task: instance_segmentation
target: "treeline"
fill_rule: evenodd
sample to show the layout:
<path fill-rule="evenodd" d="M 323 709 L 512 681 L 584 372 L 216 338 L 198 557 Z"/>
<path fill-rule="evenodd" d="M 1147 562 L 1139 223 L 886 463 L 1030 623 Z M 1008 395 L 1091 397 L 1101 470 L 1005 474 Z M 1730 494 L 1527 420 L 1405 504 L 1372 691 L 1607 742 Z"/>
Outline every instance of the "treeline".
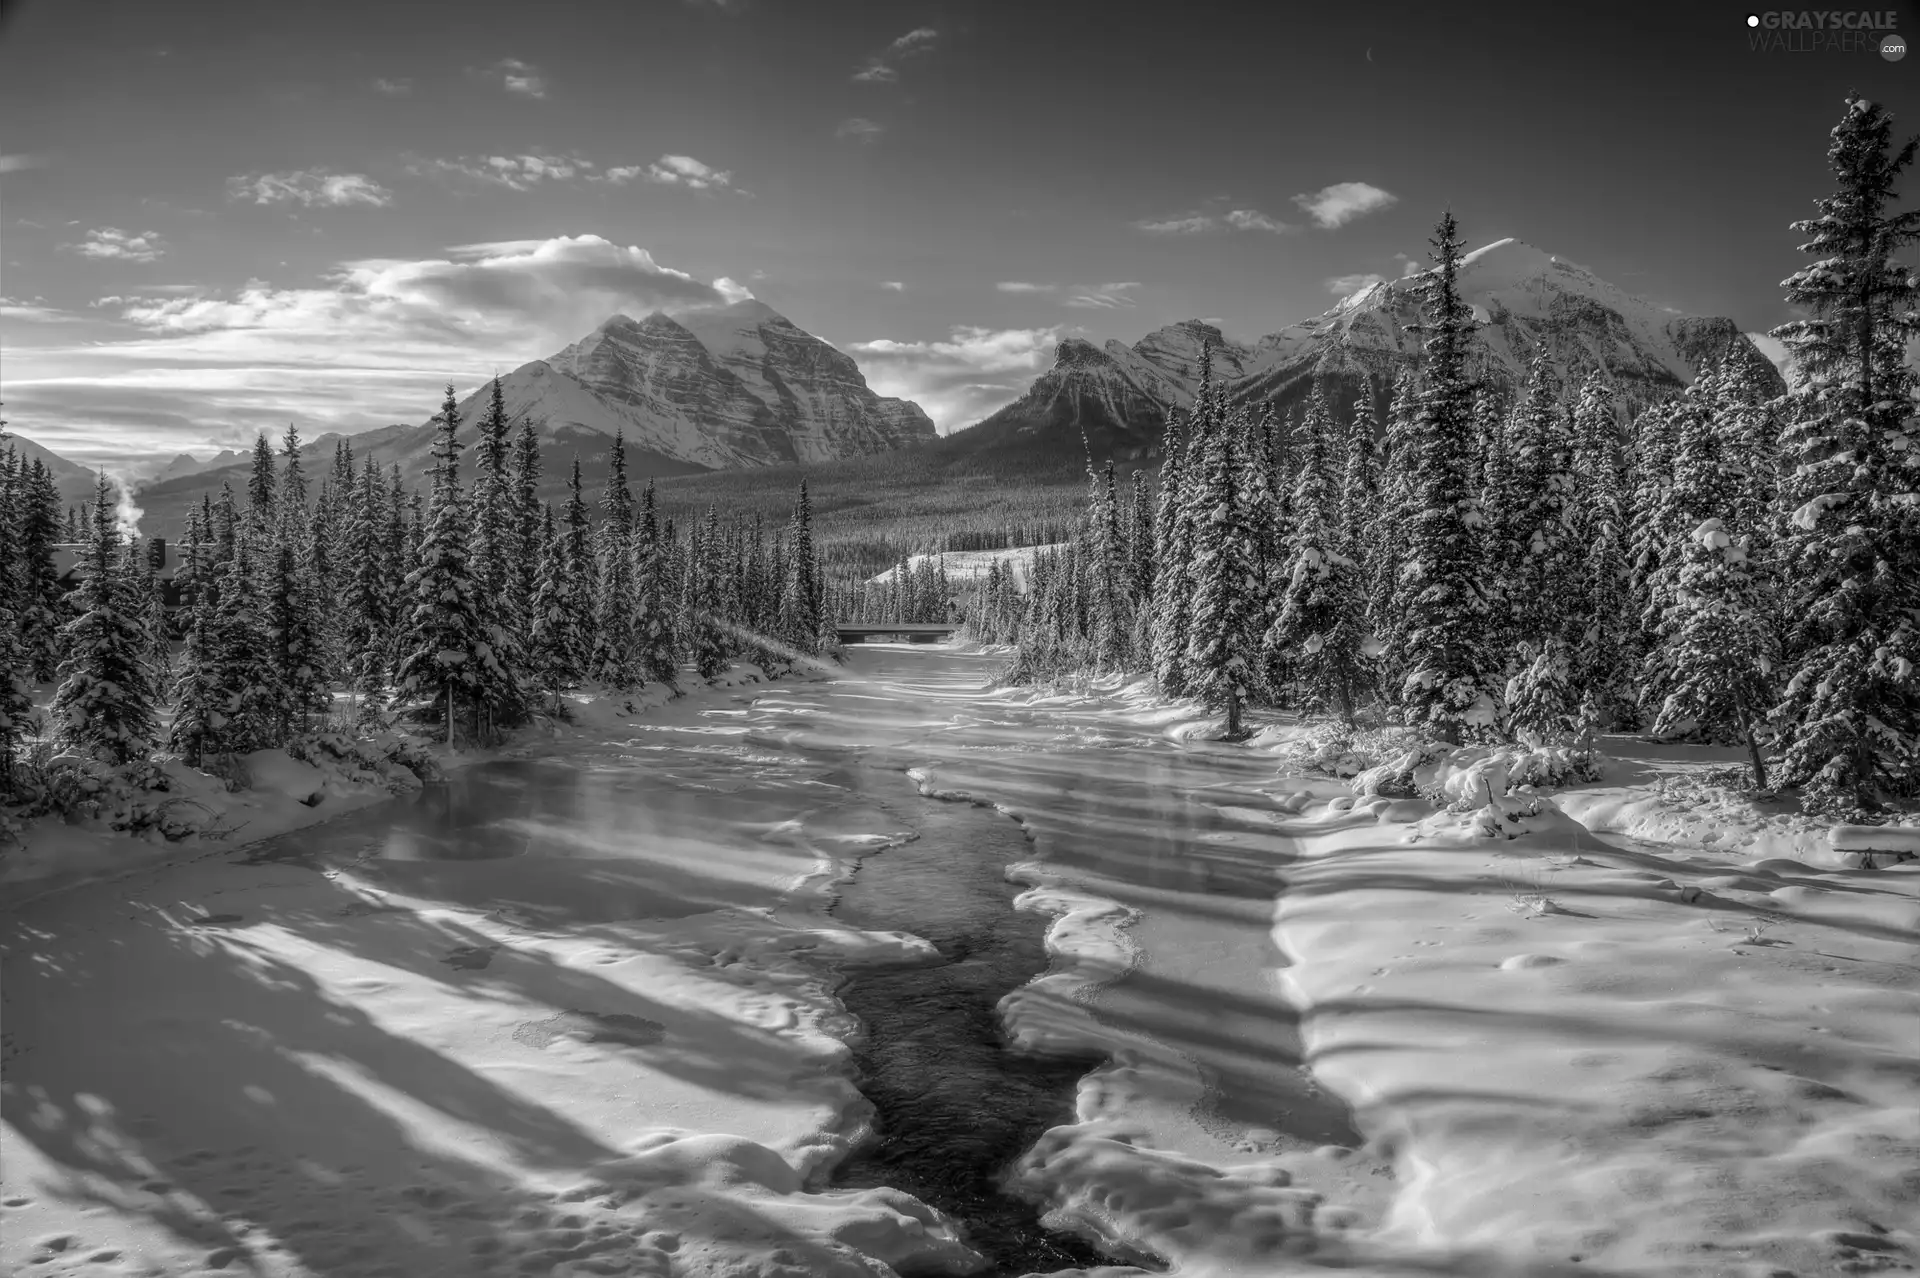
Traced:
<path fill-rule="evenodd" d="M 1017 679 L 1085 669 L 1149 672 L 1168 695 L 1192 695 L 1223 711 L 1233 734 L 1248 703 L 1353 714 L 1366 703 L 1450 743 L 1470 737 L 1576 742 L 1604 724 L 1746 744 L 1764 789 L 1763 748 L 1779 753 L 1779 781 L 1802 787 L 1807 809 L 1863 818 L 1920 789 L 1920 457 L 1912 427 L 1915 379 L 1904 345 L 1920 331 L 1920 282 L 1892 256 L 1920 236 L 1920 213 L 1891 212 L 1893 180 L 1915 157 L 1916 142 L 1895 151 L 1884 111 L 1852 99 L 1829 150 L 1839 187 L 1799 229 L 1815 262 L 1786 280 L 1787 301 L 1808 318 L 1774 331 L 1792 352 L 1795 386 L 1771 400 L 1746 364 L 1731 359 L 1630 420 L 1597 372 L 1566 388 L 1541 356 L 1510 405 L 1470 375 L 1468 338 L 1477 326 L 1456 285 L 1462 245 L 1451 214 L 1441 220 L 1424 289 L 1424 361 L 1392 387 L 1383 438 L 1363 393 L 1350 420 L 1336 421 L 1317 392 L 1298 423 L 1228 404 L 1208 368 L 1192 411 L 1171 427 L 1158 482 L 1120 497 L 1111 468 L 1095 479 L 1086 522 L 1069 547 L 1036 560 L 1025 595 L 997 568 L 968 602 L 968 624 L 981 640 L 1018 643 Z"/>
<path fill-rule="evenodd" d="M 480 740 L 521 722 L 543 702 L 590 680 L 619 691 L 671 680 L 682 661 L 710 678 L 738 655 L 777 669 L 832 645 L 805 481 L 784 529 L 708 510 L 681 529 L 659 515 L 651 481 L 635 501 L 618 437 L 596 519 L 583 494 L 577 461 L 562 507 L 536 501 L 541 456 L 530 424 L 513 436 L 497 384 L 478 428 L 473 484 L 462 485 L 458 411 L 451 386 L 439 417 L 430 492 L 424 497 L 369 461 L 357 466 L 345 440 L 312 502 L 293 427 L 277 455 L 262 435 L 244 500 L 227 488 L 194 511 L 180 557 L 176 653 L 149 555 L 122 531 L 103 475 L 89 517 L 77 590 L 67 593 L 52 549 L 66 533 L 50 473 L 0 444 L 0 755 L 9 763 L 30 727 L 32 681 L 59 681 L 49 710 L 54 737 L 65 748 L 116 765 L 163 747 L 194 762 L 279 746 L 333 714 L 338 693 L 363 725 L 399 711 Z"/>

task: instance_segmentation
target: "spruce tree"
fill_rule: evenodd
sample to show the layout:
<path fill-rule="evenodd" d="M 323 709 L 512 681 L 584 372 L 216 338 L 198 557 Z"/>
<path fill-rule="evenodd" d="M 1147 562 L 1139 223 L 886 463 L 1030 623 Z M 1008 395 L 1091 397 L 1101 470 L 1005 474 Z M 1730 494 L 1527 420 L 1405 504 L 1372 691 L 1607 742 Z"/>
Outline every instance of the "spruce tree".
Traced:
<path fill-rule="evenodd" d="M 806 481 L 802 478 L 796 503 L 786 531 L 787 562 L 779 609 L 779 637 L 787 646 L 807 654 L 817 653 L 821 619 L 819 611 L 819 587 L 814 578 L 814 560 L 811 503 Z"/>
<path fill-rule="evenodd" d="M 1169 422 L 1159 486 L 1160 507 L 1155 520 L 1157 549 L 1154 573 L 1155 589 L 1151 642 L 1154 678 L 1161 692 L 1170 697 L 1185 696 L 1189 690 L 1186 647 L 1189 636 L 1192 600 L 1190 572 L 1194 531 L 1189 510 L 1187 470 L 1203 425 L 1211 411 L 1211 347 L 1203 351 L 1201 384 L 1193 408 L 1181 423 Z"/>
<path fill-rule="evenodd" d="M 1430 728 L 1441 741 L 1457 743 L 1468 726 L 1490 724 L 1495 718 L 1487 659 L 1481 645 L 1488 609 L 1477 578 L 1481 522 L 1478 497 L 1468 489 L 1468 458 L 1473 432 L 1473 387 L 1466 373 L 1467 346 L 1476 324 L 1456 285 L 1462 246 L 1452 213 L 1443 214 L 1434 242 L 1435 267 L 1424 280 L 1425 386 L 1419 398 L 1418 431 L 1411 467 L 1417 499 L 1408 533 L 1408 559 L 1403 573 L 1410 591 L 1403 640 L 1407 670 L 1400 694 L 1409 724 Z"/>
<path fill-rule="evenodd" d="M 77 600 L 78 615 L 62 629 L 65 653 L 50 710 L 57 737 L 66 745 L 98 761 L 118 766 L 144 757 L 153 749 L 156 735 L 155 694 L 148 662 L 148 640 L 143 619 L 128 592 L 122 557 L 125 549 L 119 533 L 111 488 L 103 471 L 97 477 L 91 527 Z"/>
<path fill-rule="evenodd" d="M 1896 256 L 1920 237 L 1920 210 L 1894 211 L 1895 187 L 1915 156 L 1920 138 L 1895 147 L 1890 118 L 1881 106 L 1853 96 L 1832 135 L 1828 154 L 1838 189 L 1817 202 L 1818 216 L 1793 225 L 1809 238 L 1801 249 L 1819 259 L 1784 281 L 1789 303 L 1811 317 L 1777 328 L 1798 377 L 1789 399 L 1783 459 L 1792 468 L 1782 498 L 1791 512 L 1782 549 L 1789 588 L 1788 680 L 1776 714 L 1785 726 L 1784 780 L 1804 787 L 1805 804 L 1812 810 L 1864 816 L 1882 810 L 1886 794 L 1912 794 L 1920 777 L 1920 692 L 1913 673 L 1920 664 L 1920 523 L 1915 519 L 1917 451 L 1911 446 L 1915 372 L 1906 359 L 1906 346 L 1920 331 L 1920 278 Z"/>
<path fill-rule="evenodd" d="M 331 696 L 313 591 L 316 584 L 308 531 L 300 517 L 300 507 L 293 499 L 296 488 L 291 483 L 281 494 L 280 520 L 266 549 L 269 566 L 265 621 L 274 677 L 273 744 L 278 745 L 308 728 L 313 715 L 325 715 L 330 709 Z"/>
<path fill-rule="evenodd" d="M 1322 394 L 1317 388 L 1300 448 L 1301 456 L 1291 504 L 1293 515 L 1288 551 L 1275 583 L 1279 601 L 1264 637 L 1269 668 L 1283 668 L 1301 687 L 1305 709 L 1336 708 L 1351 725 L 1358 691 L 1366 682 L 1363 584 L 1356 563 L 1346 552 L 1340 488 L 1334 483 L 1329 431 L 1314 428 L 1328 417 Z"/>
<path fill-rule="evenodd" d="M 534 594 L 536 573 L 546 538 L 542 524 L 543 508 L 538 496 L 539 481 L 542 473 L 542 460 L 538 437 L 532 419 L 522 419 L 521 430 L 515 441 L 511 484 L 513 493 L 517 557 L 512 567 L 512 615 L 524 634 L 531 629 L 531 602 Z"/>
<path fill-rule="evenodd" d="M 635 614 L 637 656 L 643 677 L 652 682 L 672 684 L 677 668 L 676 654 L 679 646 L 675 625 L 675 602 L 670 575 L 670 545 L 660 529 L 654 483 L 650 479 L 644 490 L 634 530 L 634 568 L 637 591 Z M 774 625 L 774 611 L 763 599 L 755 629 L 770 628 Z"/>
<path fill-rule="evenodd" d="M 591 530 L 583 493 L 580 463 L 575 457 L 568 485 L 568 497 L 556 534 L 547 541 L 535 589 L 531 633 L 534 667 L 545 688 L 556 691 L 577 686 L 585 677 L 592 650 L 592 621 L 594 601 Z"/>
<path fill-rule="evenodd" d="M 1222 396 L 1214 395 L 1195 437 L 1203 441 L 1188 506 L 1193 540 L 1191 569 L 1192 609 L 1187 638 L 1186 660 L 1191 688 L 1210 708 L 1224 710 L 1228 739 L 1240 736 L 1242 707 L 1266 691 L 1262 665 L 1263 615 L 1267 600 L 1260 552 L 1261 514 L 1250 489 L 1255 461 L 1250 443 L 1253 424 L 1244 412 L 1227 413 Z"/>
<path fill-rule="evenodd" d="M 276 513 L 276 491 L 277 483 L 273 449 L 264 432 L 258 432 L 252 456 L 252 468 L 248 489 L 248 526 L 254 533 L 264 535 L 274 524 Z"/>
<path fill-rule="evenodd" d="M 1585 548 L 1578 543 L 1579 509 L 1572 424 L 1561 401 L 1557 374 L 1543 352 L 1533 361 L 1525 391 L 1513 415 L 1508 450 L 1513 487 L 1504 501 L 1508 513 L 1503 521 L 1514 563 L 1505 576 L 1516 585 L 1509 612 L 1517 641 L 1526 646 L 1522 661 L 1539 654 L 1549 640 L 1557 640 L 1570 651 L 1581 630 L 1577 593 L 1567 587 L 1578 578 Z"/>
<path fill-rule="evenodd" d="M 393 629 L 395 565 L 391 557 L 389 511 L 377 468 L 369 457 L 350 507 L 346 543 L 352 571 L 343 590 L 341 628 L 347 660 L 343 672 L 356 701 L 356 716 L 362 723 L 370 721 L 383 707 L 386 681 L 391 662 L 390 636 Z"/>
<path fill-rule="evenodd" d="M 623 438 L 617 432 L 609 450 L 609 473 L 602 501 L 603 515 L 596 548 L 599 590 L 594 610 L 595 632 L 589 675 L 615 689 L 628 690 L 640 682 L 641 676 L 635 653 L 633 616 L 634 588 L 631 570 L 632 498 L 627 479 Z"/>
<path fill-rule="evenodd" d="M 1617 724 L 1631 703 L 1627 677 L 1637 667 L 1627 554 L 1625 475 L 1621 435 L 1611 392 L 1597 370 L 1582 383 L 1574 412 L 1575 433 L 1579 443 L 1586 490 L 1581 506 L 1584 551 L 1578 576 L 1579 626 L 1571 662 L 1571 675 L 1595 721 Z"/>
<path fill-rule="evenodd" d="M 43 462 L 36 458 L 26 467 L 18 484 L 18 628 L 28 670 L 35 683 L 53 680 L 62 655 L 60 632 L 67 618 L 68 606 L 53 548 L 61 542 L 59 498 L 53 477 Z"/>
<path fill-rule="evenodd" d="M 400 697 L 424 701 L 430 718 L 445 714 L 450 733 L 464 711 L 476 736 L 483 726 L 512 724 L 522 708 L 514 676 L 497 660 L 484 625 L 467 559 L 467 515 L 458 478 L 459 414 L 454 388 L 449 384 L 437 423 L 430 512 L 417 565 L 404 582 L 412 603 L 405 653 L 396 678 Z"/>
<path fill-rule="evenodd" d="M 1776 659 L 1763 590 L 1750 573 L 1745 539 L 1729 536 L 1720 518 L 1703 520 L 1684 541 L 1678 582 L 1667 614 L 1663 693 L 1651 730 L 1663 736 L 1687 728 L 1723 743 L 1743 742 L 1748 748 L 1758 784 L 1764 788 L 1768 780 L 1755 735 L 1757 716 L 1765 712 L 1774 689 L 1772 675 Z"/>

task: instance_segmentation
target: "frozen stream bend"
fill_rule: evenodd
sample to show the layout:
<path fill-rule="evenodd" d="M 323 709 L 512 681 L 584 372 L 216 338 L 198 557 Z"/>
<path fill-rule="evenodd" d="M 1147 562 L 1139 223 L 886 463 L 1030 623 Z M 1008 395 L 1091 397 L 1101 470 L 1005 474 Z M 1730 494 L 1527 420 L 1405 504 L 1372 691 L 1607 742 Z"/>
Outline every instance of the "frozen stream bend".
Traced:
<path fill-rule="evenodd" d="M 1004 1025 L 1026 1055 L 1100 1067 L 1084 1077 L 1018 1171 L 1019 1189 L 1051 1208 L 1047 1221 L 1142 1263 L 1207 1257 L 1216 1273 L 1306 1251 L 1378 1209 L 1385 1167 L 1359 1154 L 1343 1109 L 1305 1076 L 1269 933 L 1287 839 L 1272 829 L 1271 763 L 1235 750 L 1175 745 L 1102 719 L 980 692 L 994 660 L 940 649 L 867 647 L 838 678 L 674 703 L 604 740 L 563 738 L 558 759 L 484 764 L 422 793 L 282 837 L 45 898 L 6 917 L 6 1267 L 9 1271 L 164 1274 L 244 1268 L 275 1274 L 869 1272 L 872 1257 L 918 1273 L 979 1271 L 941 1217 L 893 1189 L 822 1189 L 837 1162 L 856 1186 L 869 1105 L 853 1088 L 848 1042 L 875 1047 L 841 1006 L 892 972 L 968 962 L 969 924 L 918 839 L 928 829 L 1014 866 L 1022 910 L 1051 921 L 1051 970 L 1001 1002 Z M 984 830 L 1004 817 L 931 804 L 923 793 L 996 806 L 1022 824 L 1026 842 Z M 908 935 L 922 907 L 937 938 Z"/>

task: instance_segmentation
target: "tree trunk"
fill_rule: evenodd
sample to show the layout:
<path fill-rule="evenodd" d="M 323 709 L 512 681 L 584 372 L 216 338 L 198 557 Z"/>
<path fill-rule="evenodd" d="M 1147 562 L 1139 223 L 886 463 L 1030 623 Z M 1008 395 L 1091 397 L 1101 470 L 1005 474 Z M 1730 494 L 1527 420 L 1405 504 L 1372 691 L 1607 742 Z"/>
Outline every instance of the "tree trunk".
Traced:
<path fill-rule="evenodd" d="M 453 687 L 450 682 L 447 686 L 447 700 L 446 721 L 447 743 L 449 750 L 454 749 L 454 702 Z"/>
<path fill-rule="evenodd" d="M 1762 792 L 1768 789 L 1767 776 L 1764 763 L 1743 694 L 1736 688 L 1734 695 L 1736 711 L 1739 717 L 1755 778 L 1756 788 Z"/>
<path fill-rule="evenodd" d="M 1226 737 L 1231 740 L 1238 738 L 1241 730 L 1240 717 L 1240 699 L 1237 689 L 1228 692 L 1227 705 L 1227 714 Z"/>

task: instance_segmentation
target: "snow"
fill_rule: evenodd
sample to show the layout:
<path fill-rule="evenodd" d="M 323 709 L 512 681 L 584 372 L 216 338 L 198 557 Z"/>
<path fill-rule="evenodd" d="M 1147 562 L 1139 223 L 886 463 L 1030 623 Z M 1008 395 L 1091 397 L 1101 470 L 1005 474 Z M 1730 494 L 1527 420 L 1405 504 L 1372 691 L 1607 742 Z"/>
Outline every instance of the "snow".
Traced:
<path fill-rule="evenodd" d="M 476 841 L 539 840 L 544 853 L 463 860 L 427 854 L 408 799 L 248 849 L 215 848 L 14 906 L 4 919 L 8 949 L 3 1268 L 44 1273 L 587 1273 L 804 1275 L 965 1272 L 976 1264 L 949 1218 L 896 1190 L 822 1190 L 824 1172 L 864 1132 L 837 972 L 938 960 L 920 937 L 846 928 L 824 906 L 857 857 L 914 835 L 887 804 L 892 759 L 925 794 L 984 802 L 1021 822 L 1032 855 L 1007 869 L 1020 909 L 1046 916 L 1049 968 L 998 1007 L 1014 1051 L 1092 1054 L 1069 1121 L 1047 1132 L 1013 1171 L 1053 1224 L 1099 1239 L 1118 1257 L 1201 1278 L 1331 1265 L 1359 1274 L 1810 1275 L 1913 1261 L 1920 1080 L 1913 1071 L 1920 862 L 1857 869 L 1848 859 L 1920 846 L 1920 830 L 1830 826 L 1722 784 L 1739 751 L 1605 738 L 1598 781 L 1530 791 L 1543 752 L 1461 749 L 1408 765 L 1432 800 L 1368 794 L 1291 762 L 1323 729 L 1280 716 L 1252 717 L 1250 744 L 1219 743 L 1220 718 L 1116 676 L 1040 690 L 988 688 L 997 659 L 948 646 L 872 645 L 828 677 L 765 685 L 750 667 L 682 699 L 577 697 L 575 719 L 494 754 L 509 770 L 464 774 L 503 803 L 537 765 L 576 778 L 576 798 L 475 828 Z M 308 764 L 260 758 L 255 799 L 300 810 Z"/>
<path fill-rule="evenodd" d="M 1032 562 L 1037 555 L 1044 552 L 1058 553 L 1064 549 L 1065 542 L 1038 546 L 1026 546 L 995 550 L 951 552 L 912 555 L 909 561 L 910 568 L 916 569 L 923 563 L 931 560 L 944 567 L 950 583 L 956 586 L 986 578 L 991 564 L 997 563 L 1012 570 L 1017 588 L 1026 590 Z M 884 584 L 892 581 L 898 565 L 871 577 L 871 582 Z"/>

